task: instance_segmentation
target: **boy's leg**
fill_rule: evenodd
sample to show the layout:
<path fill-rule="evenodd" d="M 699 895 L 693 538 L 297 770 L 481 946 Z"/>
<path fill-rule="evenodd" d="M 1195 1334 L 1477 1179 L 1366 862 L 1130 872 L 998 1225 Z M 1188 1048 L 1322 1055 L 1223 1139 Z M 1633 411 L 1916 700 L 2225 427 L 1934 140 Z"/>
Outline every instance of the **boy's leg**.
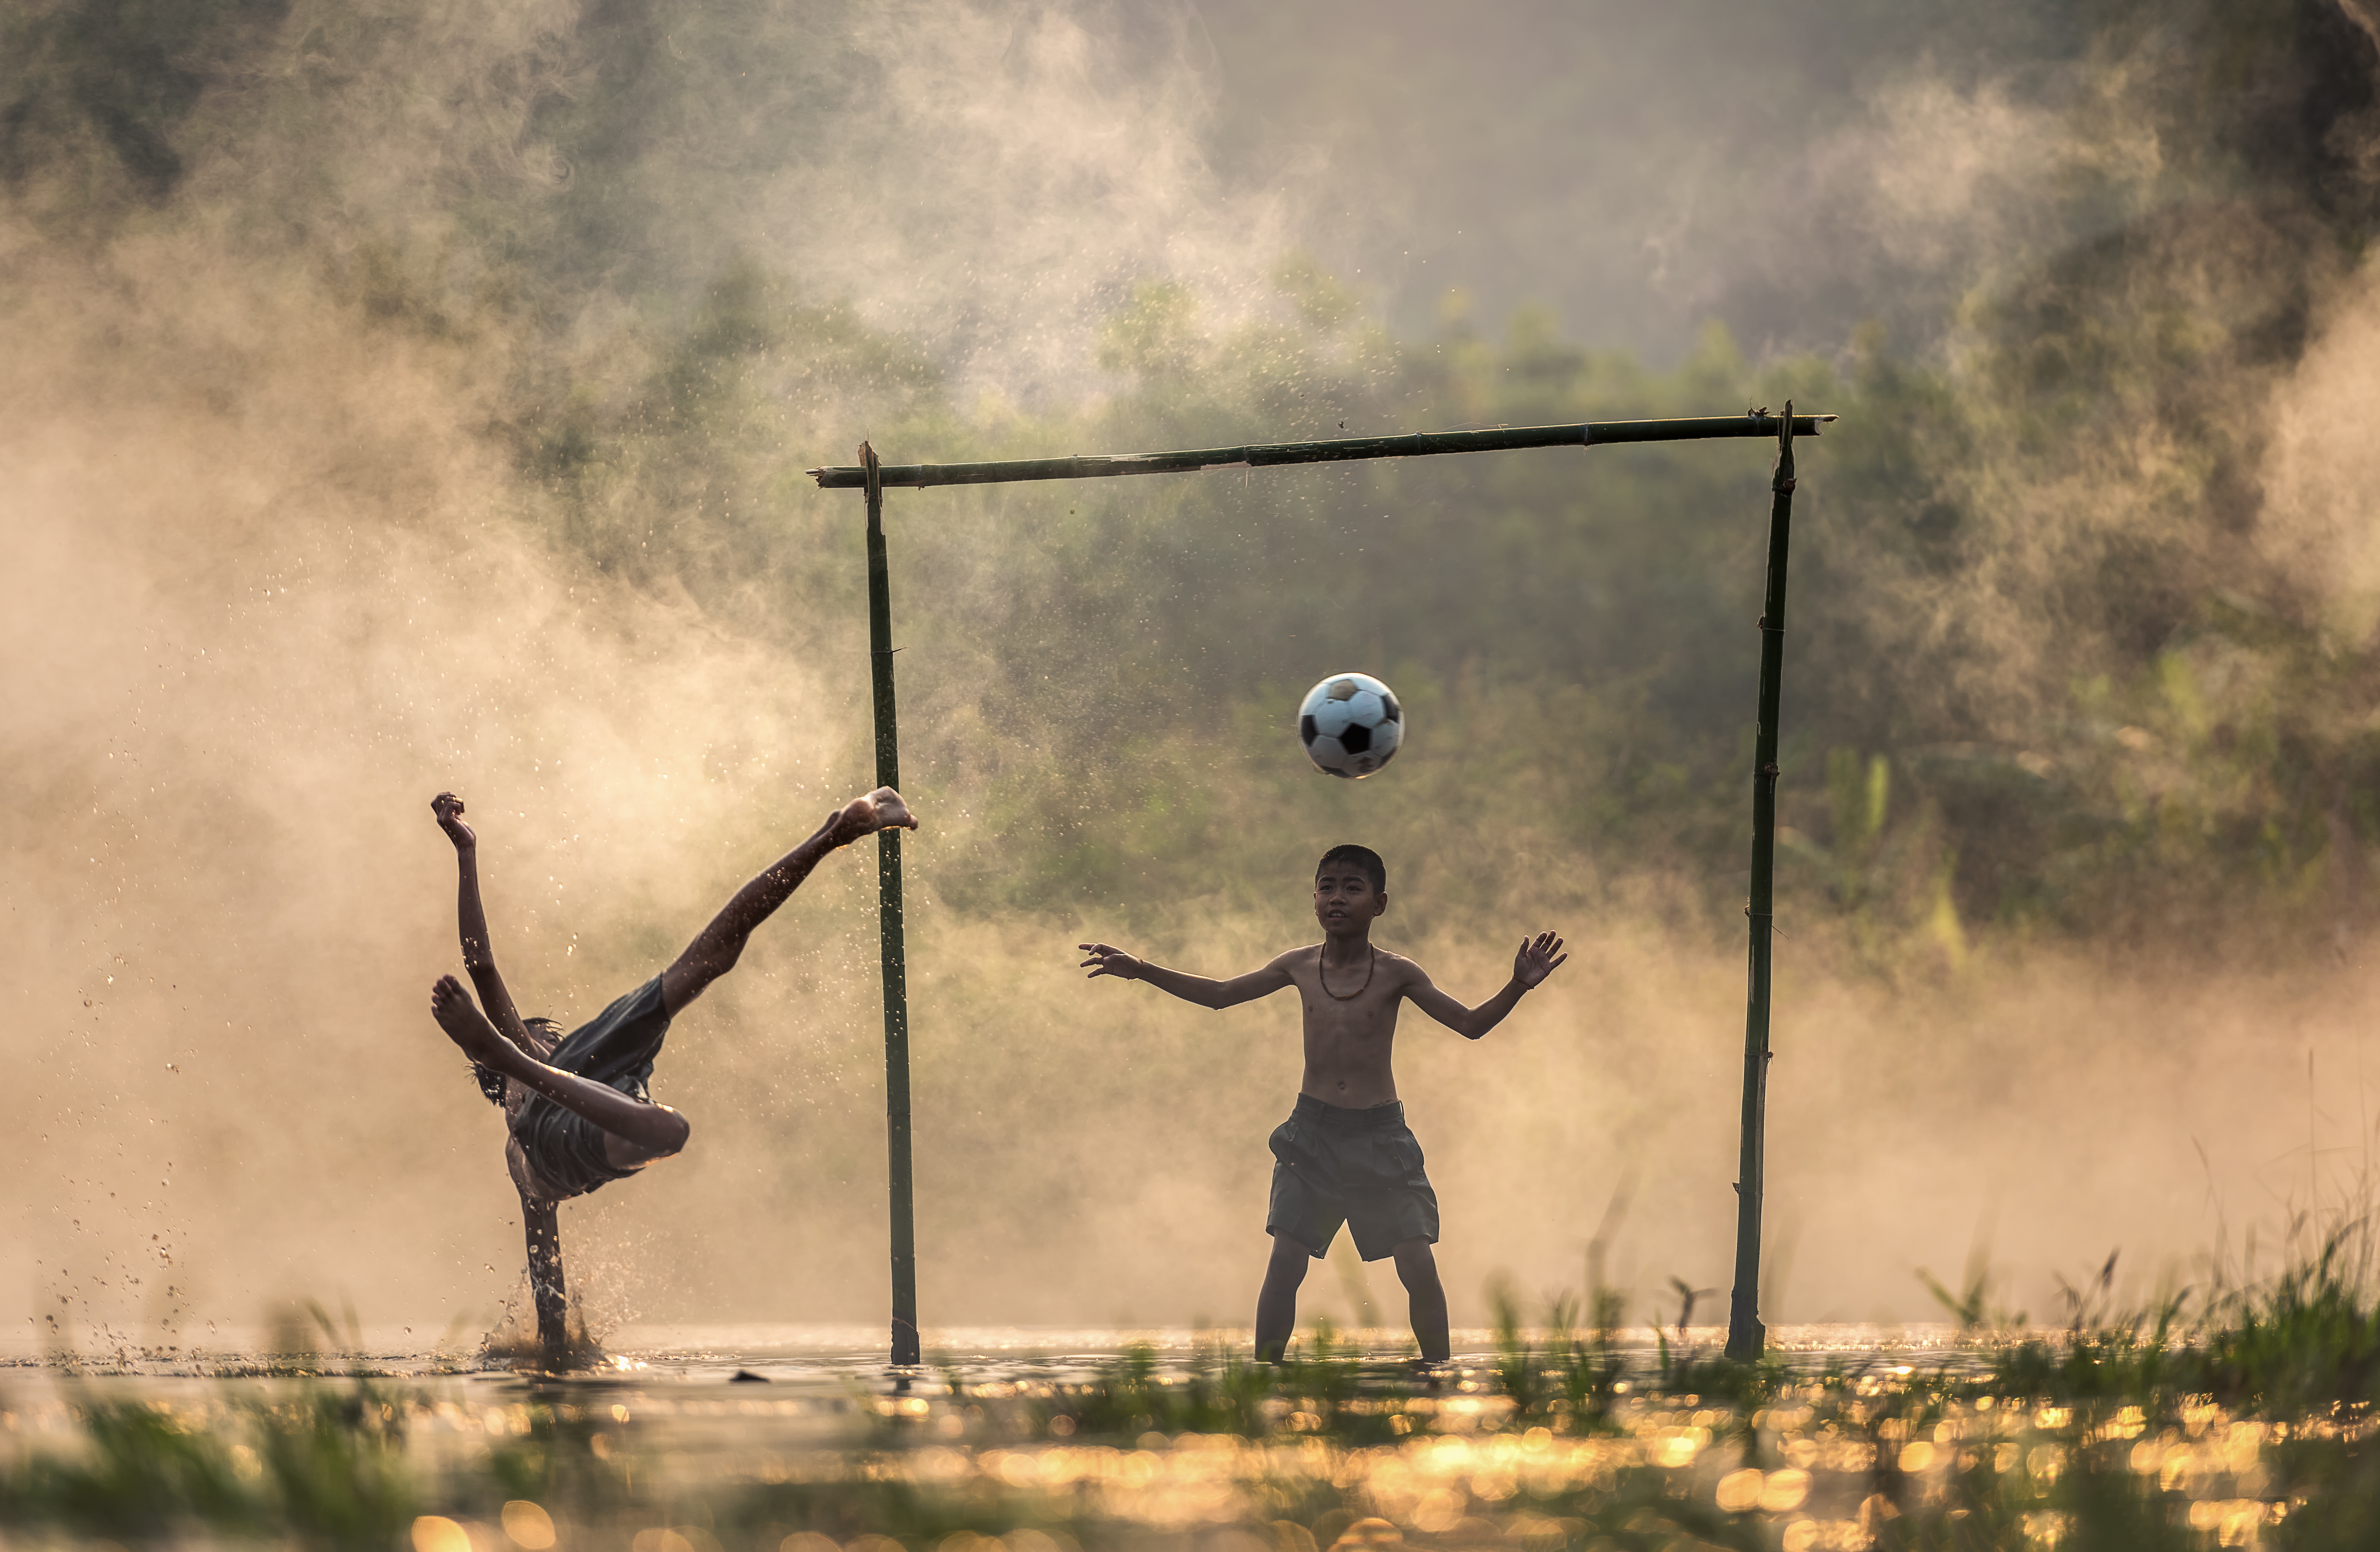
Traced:
<path fill-rule="evenodd" d="M 881 787 L 834 812 L 819 830 L 739 891 L 662 976 L 663 1012 L 672 1018 L 736 963 L 751 933 L 784 903 L 825 855 L 883 829 L 918 827 L 897 791 Z"/>
<path fill-rule="evenodd" d="M 691 1132 L 686 1121 L 669 1107 L 638 1100 L 603 1084 L 538 1062 L 497 1032 L 456 978 L 448 975 L 433 986 L 431 1012 L 440 1027 L 470 1057 L 591 1122 L 607 1133 L 607 1153 L 614 1153 L 616 1166 L 623 1168 L 681 1152 Z M 625 1150 L 612 1149 L 613 1141 L 625 1145 Z M 634 1158 L 616 1156 L 624 1150 Z"/>
<path fill-rule="evenodd" d="M 1411 1324 L 1424 1361 L 1442 1364 L 1450 1358 L 1451 1345 L 1447 1300 L 1435 1264 L 1431 1241 L 1417 1238 L 1396 1244 L 1391 1251 L 1399 1279 L 1408 1291 Z"/>
<path fill-rule="evenodd" d="M 566 1296 L 559 1242 L 557 1204 L 524 1194 L 521 1199 L 528 1245 L 528 1263 L 542 1364 L 548 1371 L 560 1371 L 567 1360 Z"/>
<path fill-rule="evenodd" d="M 1269 1264 L 1257 1302 L 1254 1354 L 1258 1362 L 1280 1363 L 1294 1328 L 1297 1293 L 1313 1258 L 1307 1249 L 1288 1234 L 1275 1232 Z"/>

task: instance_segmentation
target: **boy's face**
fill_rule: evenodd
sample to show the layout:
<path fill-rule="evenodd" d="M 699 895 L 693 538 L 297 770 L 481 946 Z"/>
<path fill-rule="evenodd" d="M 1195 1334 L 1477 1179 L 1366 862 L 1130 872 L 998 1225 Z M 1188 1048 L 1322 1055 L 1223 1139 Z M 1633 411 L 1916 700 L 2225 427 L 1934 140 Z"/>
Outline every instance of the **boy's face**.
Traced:
<path fill-rule="evenodd" d="M 1314 908 L 1318 924 L 1331 936 L 1360 935 L 1367 932 L 1369 924 L 1384 912 L 1389 899 L 1384 891 L 1376 891 L 1362 868 L 1333 862 L 1318 870 L 1314 888 Z"/>

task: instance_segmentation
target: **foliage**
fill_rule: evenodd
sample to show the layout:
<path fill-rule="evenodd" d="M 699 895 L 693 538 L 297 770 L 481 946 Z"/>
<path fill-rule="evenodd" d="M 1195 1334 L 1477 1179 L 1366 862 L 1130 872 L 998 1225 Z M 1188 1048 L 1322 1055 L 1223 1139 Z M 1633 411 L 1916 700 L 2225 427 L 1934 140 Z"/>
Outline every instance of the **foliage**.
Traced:
<path fill-rule="evenodd" d="M 1216 1344 L 1171 1361 L 1145 1344 L 1081 1366 L 853 1388 L 864 1426 L 820 1425 L 845 1403 L 719 1403 L 688 1381 L 661 1388 L 544 1378 L 474 1395 L 369 1378 L 217 1381 L 197 1407 L 80 1377 L 62 1381 L 74 1435 L 26 1430 L 6 1403 L 12 1449 L 0 1459 L 0 1526 L 24 1533 L 178 1544 L 212 1536 L 374 1546 L 466 1535 L 473 1525 L 578 1540 L 663 1527 L 693 1546 L 778 1545 L 793 1534 L 888 1536 L 918 1552 L 959 1535 L 1002 1535 L 1024 1552 L 1159 1544 L 1194 1526 L 1238 1523 L 1284 1548 L 1392 1546 L 1402 1536 L 1500 1535 L 1544 1549 L 1695 1540 L 1701 1545 L 2025 1547 L 2053 1537 L 2131 1547 L 2274 1535 L 2308 1548 L 2365 1545 L 2380 1474 L 2371 1409 L 2380 1398 L 2380 1297 L 2363 1219 L 2343 1217 L 2318 1234 L 2301 1220 L 2282 1266 L 2261 1278 L 2217 1249 L 2200 1289 L 2171 1291 L 2136 1312 L 2115 1305 L 2115 1258 L 2067 1290 L 2062 1330 L 1992 1308 L 1982 1255 L 1943 1301 L 1962 1315 L 1961 1347 L 1924 1363 L 1913 1351 L 1740 1364 L 1689 1348 L 1623 1343 L 1617 1302 L 1604 1296 L 1585 1330 L 1575 1298 L 1553 1295 L 1535 1327 L 1501 1288 L 1493 1352 L 1433 1371 L 1365 1356 L 1321 1324 L 1284 1364 L 1266 1365 Z"/>
<path fill-rule="evenodd" d="M 1149 1432 L 1260 1435 L 1270 1426 L 1263 1404 L 1273 1392 L 1272 1376 L 1243 1356 L 1225 1349 L 1202 1347 L 1195 1352 L 1180 1376 L 1160 1374 L 1155 1350 L 1137 1343 L 1085 1386 L 1049 1397 L 1033 1413 L 1038 1426 L 1052 1436 L 1135 1437 Z"/>
<path fill-rule="evenodd" d="M 88 1449 L 79 1458 L 37 1456 L 0 1485 L 0 1514 L 23 1522 L 55 1522 L 117 1536 L 175 1538 L 199 1525 L 236 1532 L 280 1531 L 349 1544 L 390 1541 L 410 1522 L 418 1484 L 404 1453 L 406 1398 L 366 1380 L 346 1388 L 305 1385 L 276 1400 L 242 1402 L 219 1417 L 191 1417 L 147 1401 L 95 1398 L 74 1400 Z"/>
<path fill-rule="evenodd" d="M 1532 1547 L 1694 1544 L 2025 1547 L 2052 1537 L 2128 1548 L 2273 1535 L 2309 1548 L 2363 1545 L 2380 1465 L 2370 1446 L 2375 1299 L 2355 1282 L 2354 1246 L 2338 1236 L 2265 1283 L 2229 1291 L 2184 1321 L 2171 1301 L 2149 1322 L 2107 1310 L 2105 1277 L 2079 1291 L 2078 1327 L 2058 1337 L 1982 1338 L 1972 1363 L 1925 1370 L 1888 1352 L 1821 1367 L 1618 1349 L 1608 1331 L 1582 1337 L 1565 1300 L 1532 1332 L 1505 1295 L 1495 1353 L 1433 1376 L 1366 1359 L 1318 1328 L 1308 1357 L 1276 1368 L 1211 1347 L 1173 1364 L 1140 1346 L 1064 1378 L 945 1378 L 855 1393 L 869 1425 L 839 1434 L 768 1424 L 771 1405 L 722 1405 L 685 1382 L 659 1390 L 539 1383 L 458 1407 L 447 1394 L 373 1381 L 249 1382 L 202 1410 L 69 1388 L 79 1437 L 65 1450 L 37 1435 L 0 1463 L 0 1522 L 14 1532 L 178 1544 L 212 1536 L 385 1546 L 501 1523 L 534 1542 L 546 1526 L 574 1543 L 664 1528 L 691 1546 L 773 1546 L 795 1534 L 887 1536 L 918 1552 L 965 1535 L 999 1535 L 1026 1549 L 1165 1545 L 1238 1523 L 1277 1546 L 1378 1547 L 1420 1538 L 1501 1536 Z M 706 1417 L 740 1413 L 723 1435 Z"/>
<path fill-rule="evenodd" d="M 806 465 L 846 459 L 863 430 L 895 460 L 1117 451 L 1475 425 L 1723 412 L 1787 399 L 1843 417 L 1804 457 L 1791 628 L 1783 893 L 1797 919 L 1885 972 L 1961 966 L 1980 933 L 2145 936 L 2204 918 L 2249 949 L 2285 952 L 2362 923 L 2363 849 L 2380 837 L 2380 679 L 2368 604 L 2342 581 L 2307 578 L 2258 537 L 2266 400 L 2295 367 L 2375 221 L 2362 162 L 2368 42 L 2329 5 L 2098 3 L 2004 19 L 2061 69 L 2057 150 L 2034 198 L 2058 246 L 2010 249 L 1916 349 L 1866 330 L 1828 357 L 1749 357 L 1716 325 L 1682 361 L 1656 366 L 1573 339 L 1529 308 L 1490 335 L 1460 315 L 1403 333 L 1310 254 L 1280 255 L 1270 297 L 1223 304 L 1174 275 L 1121 287 L 1081 366 L 1096 388 L 1027 406 L 962 387 L 933 351 L 738 237 L 745 190 L 772 168 L 800 164 L 862 89 L 847 63 L 868 17 L 731 5 L 696 18 L 630 4 L 550 23 L 474 11 L 472 27 L 270 6 L 38 7 L 6 25 L 16 75 L 0 153 L 15 227 L 55 248 L 179 239 L 232 245 L 229 262 L 310 294 L 374 340 L 443 348 L 519 483 L 513 520 L 571 562 L 694 607 L 713 628 L 822 665 L 846 652 L 862 576 L 852 502 L 809 491 Z M 1417 719 L 1395 781 L 1428 792 L 1429 821 L 1394 838 L 1421 859 L 1476 857 L 1494 831 L 1520 854 L 1569 857 L 1581 895 L 1678 879 L 1714 929 L 1736 909 L 1767 453 L 1737 444 L 1626 448 L 893 498 L 910 764 L 970 833 L 936 889 L 960 907 L 1153 914 L 1129 880 L 1160 871 L 1184 894 L 1219 893 L 1285 841 L 1256 824 L 1303 775 L 1280 756 L 1282 698 L 1327 668 L 1360 662 L 1397 683 Z M 429 103 L 473 104 L 427 146 L 395 131 Z M 1514 786 L 1532 797 L 1519 832 L 1475 794 Z"/>

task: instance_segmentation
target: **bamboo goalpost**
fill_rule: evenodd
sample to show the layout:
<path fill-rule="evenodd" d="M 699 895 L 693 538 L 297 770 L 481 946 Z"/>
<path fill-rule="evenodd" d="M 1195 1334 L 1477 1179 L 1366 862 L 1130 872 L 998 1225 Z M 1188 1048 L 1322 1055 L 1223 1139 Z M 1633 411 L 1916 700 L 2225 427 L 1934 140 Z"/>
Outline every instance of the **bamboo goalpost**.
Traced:
<path fill-rule="evenodd" d="M 1778 443 L 1765 578 L 1755 758 L 1746 1029 L 1738 1181 L 1738 1229 L 1727 1353 L 1741 1362 L 1758 1357 L 1767 1336 L 1757 1311 L 1771 987 L 1775 818 L 1786 582 L 1796 436 L 1815 436 L 1833 415 L 1795 416 L 1790 400 L 1782 414 L 1586 423 L 1249 445 L 1163 453 L 934 465 L 882 465 L 871 445 L 862 443 L 859 465 L 809 469 L 820 489 L 864 490 L 877 785 L 899 785 L 897 721 L 887 551 L 882 521 L 884 489 L 1105 478 L 1538 448 L 1775 436 Z M 891 1364 L 906 1368 L 920 1363 L 900 833 L 889 829 L 879 835 L 880 937 L 886 1052 L 890 1255 L 892 1276 Z"/>

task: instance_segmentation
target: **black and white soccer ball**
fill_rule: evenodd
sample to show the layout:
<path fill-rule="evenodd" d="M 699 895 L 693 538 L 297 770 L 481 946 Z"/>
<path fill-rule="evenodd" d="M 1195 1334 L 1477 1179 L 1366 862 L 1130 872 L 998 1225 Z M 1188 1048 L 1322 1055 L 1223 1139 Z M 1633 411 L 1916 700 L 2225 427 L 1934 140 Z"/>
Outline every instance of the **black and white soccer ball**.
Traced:
<path fill-rule="evenodd" d="M 1382 770 L 1400 748 L 1404 732 L 1402 707 L 1387 685 L 1366 674 L 1342 672 L 1325 678 L 1305 696 L 1299 709 L 1298 731 L 1305 751 L 1318 770 L 1332 776 L 1361 779 Z"/>

